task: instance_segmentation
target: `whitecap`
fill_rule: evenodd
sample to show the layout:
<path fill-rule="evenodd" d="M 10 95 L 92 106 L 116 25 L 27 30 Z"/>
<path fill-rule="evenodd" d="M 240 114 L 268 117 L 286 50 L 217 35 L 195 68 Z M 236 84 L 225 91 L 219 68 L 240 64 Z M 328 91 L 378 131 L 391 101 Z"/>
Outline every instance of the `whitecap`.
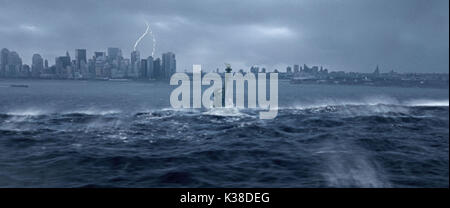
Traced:
<path fill-rule="evenodd" d="M 449 100 L 436 100 L 418 99 L 416 100 L 412 100 L 405 102 L 405 105 L 410 106 L 420 106 L 431 107 L 435 106 L 436 107 L 445 106 L 449 106 Z"/>
<path fill-rule="evenodd" d="M 117 114 L 122 112 L 119 110 L 107 110 L 89 109 L 83 109 L 85 110 L 81 110 L 69 111 L 62 114 L 78 114 L 95 115 L 102 115 Z"/>
<path fill-rule="evenodd" d="M 205 112 L 203 112 L 203 115 L 222 116 L 231 117 L 251 117 L 251 116 L 242 112 L 237 108 L 212 108 Z"/>
<path fill-rule="evenodd" d="M 31 108 L 30 109 L 18 110 L 11 111 L 6 113 L 7 115 L 16 116 L 36 116 L 43 115 L 47 113 L 49 113 L 48 112 L 41 109 L 37 109 Z"/>

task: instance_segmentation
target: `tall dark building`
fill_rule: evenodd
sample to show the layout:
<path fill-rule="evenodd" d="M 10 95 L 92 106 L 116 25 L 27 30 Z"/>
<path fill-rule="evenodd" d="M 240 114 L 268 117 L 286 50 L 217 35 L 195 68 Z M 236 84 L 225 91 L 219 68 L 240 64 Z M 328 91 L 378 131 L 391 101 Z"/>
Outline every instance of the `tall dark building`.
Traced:
<path fill-rule="evenodd" d="M 376 76 L 379 76 L 380 74 L 379 66 L 377 64 L 375 71 L 372 73 Z"/>
<path fill-rule="evenodd" d="M 131 71 L 129 72 L 129 76 L 134 77 L 138 77 L 140 68 L 140 55 L 139 51 L 132 51 L 131 56 Z"/>
<path fill-rule="evenodd" d="M 299 70 L 300 68 L 298 64 L 295 64 L 294 67 L 294 72 L 297 73 L 301 71 Z"/>
<path fill-rule="evenodd" d="M 34 54 L 32 58 L 32 62 L 31 71 L 33 77 L 39 77 L 42 72 L 43 74 L 44 68 L 44 63 L 43 59 L 40 54 Z"/>
<path fill-rule="evenodd" d="M 9 50 L 5 48 L 3 48 L 0 53 L 0 76 L 5 76 L 6 74 L 6 67 L 8 64 L 7 59 L 8 61 Z"/>
<path fill-rule="evenodd" d="M 55 61 L 56 73 L 60 78 L 64 78 L 68 75 L 66 74 L 65 73 L 65 69 L 71 65 L 70 57 L 66 55 L 67 56 L 61 56 L 56 58 Z"/>
<path fill-rule="evenodd" d="M 122 54 L 121 49 L 117 48 L 113 48 L 111 47 L 107 49 L 107 55 L 109 60 L 115 60 L 119 58 L 120 57 L 122 57 Z"/>
<path fill-rule="evenodd" d="M 156 78 L 154 76 L 153 56 L 152 58 L 152 56 L 151 56 L 150 55 L 147 59 L 147 78 L 152 79 Z"/>
<path fill-rule="evenodd" d="M 292 73 L 292 69 L 289 65 L 286 69 L 286 71 L 289 75 L 290 74 Z"/>
<path fill-rule="evenodd" d="M 31 73 L 31 70 L 29 65 L 25 64 L 23 65 L 22 65 L 18 75 L 20 77 L 30 77 Z"/>
<path fill-rule="evenodd" d="M 75 55 L 76 65 L 77 69 L 80 69 L 82 63 L 86 64 L 87 62 L 86 53 L 86 49 L 76 49 L 75 51 Z"/>
<path fill-rule="evenodd" d="M 66 51 L 66 57 L 68 57 L 69 61 L 70 62 L 71 62 L 71 58 L 69 53 L 70 52 Z"/>
<path fill-rule="evenodd" d="M 156 79 L 163 79 L 163 74 L 161 70 L 161 60 L 160 58 L 156 58 L 153 62 L 153 67 L 155 78 Z"/>
<path fill-rule="evenodd" d="M 305 64 L 303 66 L 303 72 L 310 73 L 313 71 Z"/>
<path fill-rule="evenodd" d="M 162 65 L 161 67 L 164 74 L 163 77 L 166 79 L 170 79 L 170 78 L 176 71 L 176 63 L 175 54 L 171 52 L 167 52 L 162 55 Z"/>
<path fill-rule="evenodd" d="M 6 66 L 5 75 L 11 77 L 15 77 L 19 74 L 22 67 L 22 60 L 17 52 L 13 51 L 10 51 L 8 54 L 7 58 L 7 62 Z"/>
<path fill-rule="evenodd" d="M 94 58 L 102 57 L 105 56 L 105 52 L 94 52 Z"/>
<path fill-rule="evenodd" d="M 148 67 L 147 63 L 147 59 L 142 59 L 140 65 L 139 78 L 143 79 L 147 78 L 148 74 L 147 76 L 147 67 Z"/>

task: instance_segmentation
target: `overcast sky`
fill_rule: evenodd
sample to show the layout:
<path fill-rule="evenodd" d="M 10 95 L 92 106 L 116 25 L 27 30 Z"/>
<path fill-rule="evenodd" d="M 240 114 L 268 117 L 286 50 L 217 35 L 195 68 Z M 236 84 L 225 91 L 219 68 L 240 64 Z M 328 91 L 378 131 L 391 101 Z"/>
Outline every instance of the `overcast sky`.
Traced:
<path fill-rule="evenodd" d="M 176 54 L 178 71 L 192 70 L 192 64 L 201 64 L 208 70 L 224 67 L 224 62 L 230 63 L 234 69 L 247 69 L 253 65 L 266 66 L 270 71 L 276 68 L 284 71 L 287 65 L 299 64 L 322 65 L 332 70 L 341 70 L 366 72 L 373 71 L 378 63 L 383 71 L 392 70 L 401 72 L 449 72 L 449 0 L 443 0 L 246 0 L 75 0 L 71 1 L 59 0 L 0 0 L 0 48 L 7 48 L 18 52 L 26 63 L 30 64 L 33 53 L 40 53 L 53 65 L 55 56 L 64 55 L 67 49 L 73 58 L 75 48 L 86 48 L 90 58 L 94 51 L 106 51 L 106 47 L 118 47 L 122 49 L 125 57 L 129 57 L 136 39 L 146 30 L 145 21 L 149 21 L 156 40 L 156 55 L 160 56 L 163 52 L 171 51 Z M 152 38 L 148 34 L 137 47 L 143 58 L 152 54 Z"/>

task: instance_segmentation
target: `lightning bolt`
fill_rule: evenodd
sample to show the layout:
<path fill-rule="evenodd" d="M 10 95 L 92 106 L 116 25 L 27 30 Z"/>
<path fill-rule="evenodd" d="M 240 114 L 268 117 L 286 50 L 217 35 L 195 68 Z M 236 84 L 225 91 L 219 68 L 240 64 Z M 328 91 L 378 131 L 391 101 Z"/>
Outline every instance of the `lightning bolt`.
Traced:
<path fill-rule="evenodd" d="M 151 28 L 149 27 L 148 26 L 150 34 L 152 37 L 152 57 L 154 57 L 156 45 L 156 42 L 154 34 L 152 32 Z"/>
<path fill-rule="evenodd" d="M 152 37 L 152 57 L 154 57 L 156 45 L 156 41 L 149 24 L 146 20 L 145 22 L 146 26 L 146 30 L 145 31 L 136 41 L 133 48 L 134 48 L 134 51 L 136 51 L 136 48 L 141 40 L 142 40 L 149 32 Z"/>
<path fill-rule="evenodd" d="M 133 49 L 134 47 L 134 51 L 136 51 L 136 48 L 140 41 L 146 36 L 148 32 L 150 27 L 147 21 L 145 22 L 146 26 L 146 29 L 144 33 L 139 37 L 135 43 Z"/>

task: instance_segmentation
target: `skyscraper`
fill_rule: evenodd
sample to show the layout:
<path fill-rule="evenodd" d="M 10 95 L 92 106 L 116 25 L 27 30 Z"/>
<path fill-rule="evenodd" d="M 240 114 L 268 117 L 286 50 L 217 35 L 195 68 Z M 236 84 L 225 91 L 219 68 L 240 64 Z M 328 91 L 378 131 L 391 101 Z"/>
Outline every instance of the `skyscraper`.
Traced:
<path fill-rule="evenodd" d="M 39 77 L 42 72 L 43 74 L 44 67 L 44 63 L 43 59 L 40 54 L 34 54 L 32 58 L 32 62 L 31 71 L 33 77 L 37 78 Z"/>
<path fill-rule="evenodd" d="M 295 64 L 294 67 L 294 73 L 298 73 L 300 70 L 299 71 L 300 68 L 298 64 Z"/>
<path fill-rule="evenodd" d="M 28 77 L 29 77 L 31 73 L 30 66 L 26 64 L 25 64 L 23 65 L 22 65 L 18 76 L 23 78 Z"/>
<path fill-rule="evenodd" d="M 128 74 L 128 76 L 134 77 L 134 78 L 138 77 L 139 73 L 138 74 L 140 67 L 140 55 L 139 51 L 132 51 L 131 56 L 131 70 Z"/>
<path fill-rule="evenodd" d="M 147 78 L 148 74 L 147 76 L 147 59 L 142 59 L 140 64 L 139 77 L 140 79 L 144 79 Z"/>
<path fill-rule="evenodd" d="M 18 76 L 20 71 L 22 67 L 22 60 L 17 52 L 13 51 L 9 52 L 7 58 L 7 63 L 5 71 L 5 75 L 10 77 L 14 77 Z"/>
<path fill-rule="evenodd" d="M 76 65 L 77 69 L 80 69 L 82 64 L 86 64 L 87 63 L 86 54 L 86 49 L 76 49 L 75 51 L 75 55 Z"/>
<path fill-rule="evenodd" d="M 70 57 L 66 55 L 67 56 L 62 56 L 58 57 L 55 59 L 56 75 L 60 78 L 65 78 L 69 77 L 69 75 L 67 69 L 71 67 Z"/>
<path fill-rule="evenodd" d="M 162 79 L 163 75 L 161 69 L 161 60 L 160 58 L 156 58 L 153 62 L 153 68 L 155 79 Z"/>
<path fill-rule="evenodd" d="M 292 70 L 291 66 L 289 66 L 286 68 L 286 72 L 289 74 L 293 73 L 292 72 Z"/>
<path fill-rule="evenodd" d="M 379 66 L 377 64 L 375 71 L 372 73 L 376 76 L 379 76 L 380 74 Z"/>
<path fill-rule="evenodd" d="M 66 56 L 69 60 L 69 62 L 71 62 L 71 58 L 69 53 L 70 52 L 66 51 Z"/>
<path fill-rule="evenodd" d="M 107 49 L 107 55 L 109 60 L 115 60 L 119 58 L 120 57 L 122 57 L 122 54 L 121 49 L 117 48 L 113 48 L 111 47 Z"/>
<path fill-rule="evenodd" d="M 176 63 L 175 54 L 171 52 L 167 52 L 162 55 L 162 70 L 164 74 L 164 78 L 166 79 L 170 79 L 170 78 L 176 71 Z"/>
<path fill-rule="evenodd" d="M 153 58 L 154 57 L 150 56 L 147 59 L 147 78 L 149 79 L 153 79 L 155 78 L 154 73 Z"/>
<path fill-rule="evenodd" d="M 96 78 L 104 78 L 106 73 L 105 72 L 106 57 L 106 53 L 104 52 L 94 52 L 93 62 L 90 64 L 94 65 L 92 66 L 93 70 L 92 72 Z"/>
<path fill-rule="evenodd" d="M 111 72 L 111 77 L 114 78 L 123 78 L 125 77 L 126 69 L 123 60 L 122 53 L 121 49 L 112 47 L 109 47 L 107 50 L 107 61 L 109 65 Z"/>
<path fill-rule="evenodd" d="M 6 74 L 6 67 L 8 63 L 7 61 L 8 59 L 9 50 L 5 48 L 3 48 L 0 53 L 0 77 L 5 76 Z"/>
<path fill-rule="evenodd" d="M 106 52 L 94 52 L 94 59 L 100 57 L 106 56 L 105 53 Z"/>

